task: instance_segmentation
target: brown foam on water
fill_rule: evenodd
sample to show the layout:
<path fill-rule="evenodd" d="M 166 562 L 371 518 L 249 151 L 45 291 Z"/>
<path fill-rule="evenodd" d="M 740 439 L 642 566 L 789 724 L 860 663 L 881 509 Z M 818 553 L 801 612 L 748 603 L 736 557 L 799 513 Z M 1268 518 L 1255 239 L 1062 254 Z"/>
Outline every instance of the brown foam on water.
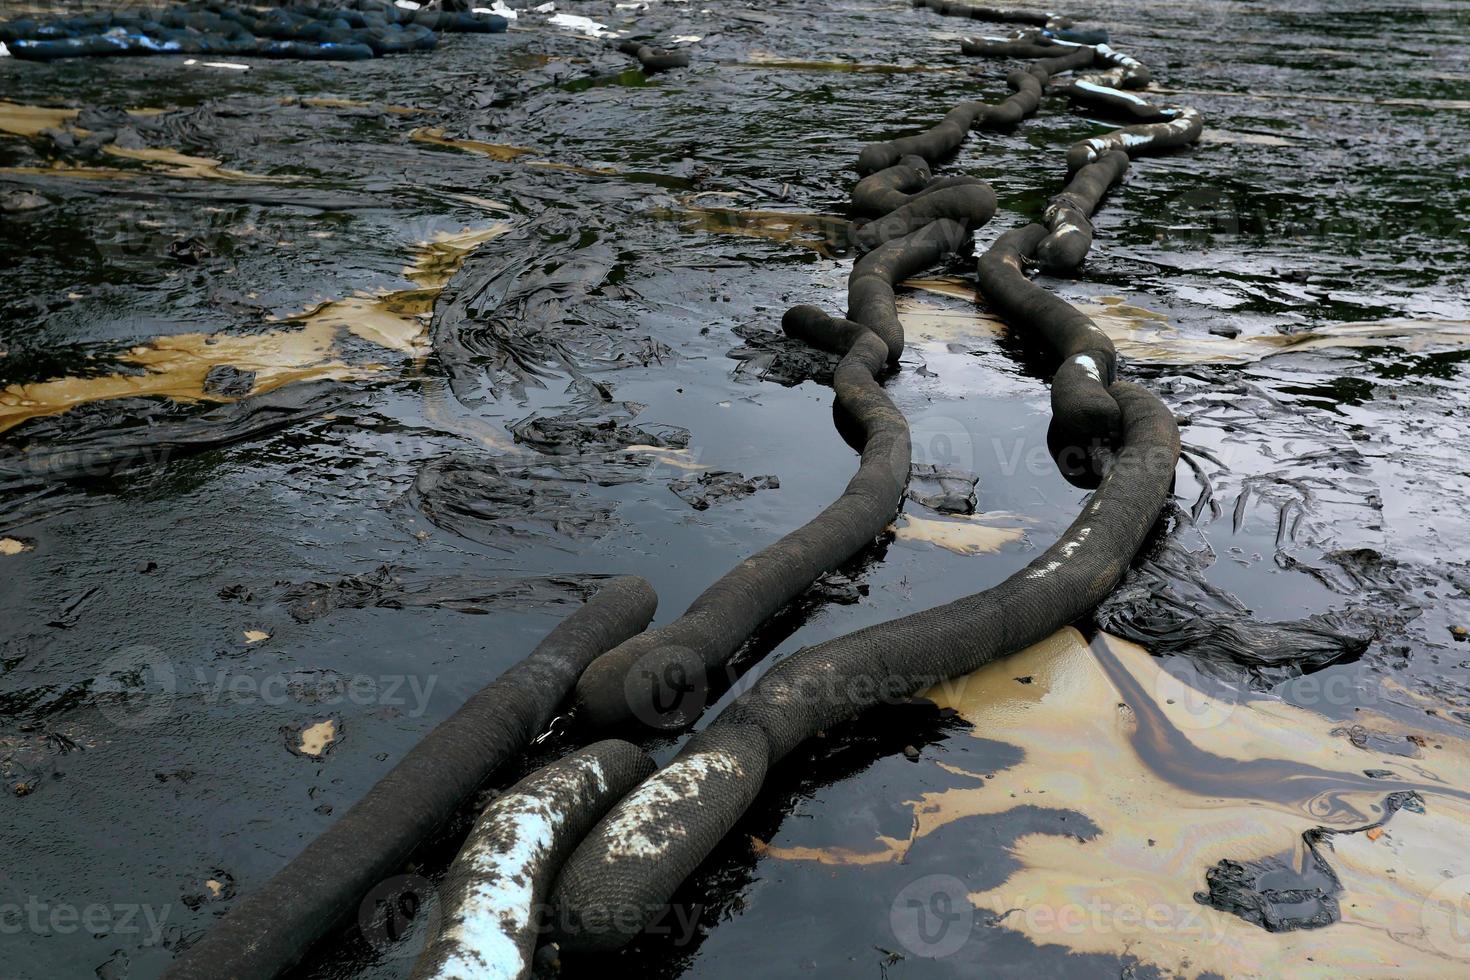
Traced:
<path fill-rule="evenodd" d="M 207 179 L 272 183 L 291 183 L 297 181 L 296 177 L 260 175 L 220 167 L 220 161 L 209 158 L 193 157 L 167 149 L 147 150 L 125 150 L 110 144 L 102 148 L 109 154 L 147 162 L 151 166 L 145 171 L 73 165 L 62 161 L 52 161 L 48 166 L 22 166 L 0 167 L 0 174 L 62 177 L 76 179 L 113 180 L 127 180 L 153 174 L 180 179 Z"/>
<path fill-rule="evenodd" d="M 121 169 L 73 166 L 58 160 L 47 166 L 24 166 L 0 167 L 0 174 L 61 177 L 77 179 L 102 180 L 126 180 L 138 177 L 137 173 Z"/>
<path fill-rule="evenodd" d="M 32 417 L 61 413 L 79 404 L 126 397 L 162 396 L 181 401 L 229 402 L 235 399 L 207 391 L 204 383 L 211 370 L 220 365 L 255 374 L 249 394 L 259 394 L 298 381 L 363 377 L 383 368 L 377 363 L 347 365 L 337 354 L 342 335 L 351 334 L 387 350 L 414 355 L 427 353 L 426 327 L 435 298 L 475 248 L 510 229 L 506 221 L 485 227 L 441 234 L 414 246 L 413 259 L 402 274 L 417 284 L 415 289 L 360 294 L 326 303 L 280 322 L 282 328 L 250 334 L 194 333 L 158 337 L 117 357 L 119 362 L 142 370 L 87 377 L 69 377 L 0 388 L 0 433 Z"/>
<path fill-rule="evenodd" d="M 1170 323 L 1168 315 L 1134 305 L 1117 296 L 1099 296 L 1096 303 L 1072 301 L 1072 305 L 1092 319 L 1114 343 L 1120 355 L 1135 360 L 1161 364 L 1247 364 L 1281 353 L 1332 348 L 1390 347 L 1413 351 L 1436 347 L 1470 348 L 1470 321 L 1453 319 L 1394 319 L 1317 325 L 1293 334 L 1255 334 L 1232 337 L 1185 335 Z M 937 341 L 992 336 L 1005 331 L 1005 322 L 982 309 L 941 308 L 927 305 L 913 297 L 899 297 L 900 316 L 913 318 L 923 338 Z M 977 303 L 974 284 L 958 279 L 935 278 L 907 280 L 902 286 Z"/>
<path fill-rule="evenodd" d="M 892 528 L 897 541 L 925 543 L 965 556 L 998 553 L 1008 546 L 1025 540 L 1026 532 L 1022 527 L 1004 526 L 1016 520 L 1011 514 L 997 513 L 945 519 L 927 519 L 908 514 L 901 515 Z"/>
<path fill-rule="evenodd" d="M 468 255 L 481 245 L 506 233 L 512 226 L 507 222 L 498 222 L 481 228 L 467 228 L 457 232 L 439 232 L 429 239 L 417 243 L 412 261 L 404 270 L 405 275 L 424 289 L 442 290 L 463 265 Z"/>
<path fill-rule="evenodd" d="M 424 329 L 427 318 L 431 313 L 436 290 L 406 290 L 376 294 L 361 293 L 338 300 L 327 301 L 283 320 L 304 324 L 324 330 L 329 338 L 345 331 L 384 348 L 411 354 L 427 354 L 428 344 Z"/>
<path fill-rule="evenodd" d="M 413 261 L 403 269 L 404 276 L 417 284 L 417 289 L 358 293 L 340 300 L 329 301 L 288 319 L 348 332 L 381 347 L 408 354 L 423 355 L 429 352 L 426 328 L 437 297 L 474 249 L 509 230 L 509 223 L 500 222 L 478 229 L 465 229 L 456 233 L 439 233 L 415 246 Z"/>
<path fill-rule="evenodd" d="M 509 162 L 524 156 L 537 153 L 533 149 L 505 144 L 494 144 L 478 140 L 448 137 L 443 129 L 438 127 L 422 127 L 411 131 L 410 138 L 415 141 L 448 147 L 489 157 L 502 162 Z"/>
<path fill-rule="evenodd" d="M 142 369 L 134 373 L 120 373 L 90 377 L 67 377 L 38 382 L 14 384 L 0 390 L 0 433 L 32 417 L 58 414 L 84 403 L 129 397 L 162 396 L 181 401 L 233 401 L 204 391 L 206 375 L 217 365 L 228 365 L 242 372 L 255 372 L 251 395 L 273 390 L 293 382 L 327 378 L 344 379 L 371 372 L 377 366 L 352 367 L 332 357 L 335 331 L 323 325 L 248 335 L 190 333 L 156 338 L 116 358 L 121 363 Z"/>
<path fill-rule="evenodd" d="M 1470 940 L 1455 929 L 1470 882 L 1470 806 L 1461 787 L 1470 785 L 1470 743 L 1439 730 L 1418 732 L 1424 746 L 1414 759 L 1361 749 L 1331 731 L 1341 723 L 1268 698 L 1231 705 L 1203 694 L 1168 673 L 1141 647 L 1104 635 L 1090 646 L 1070 627 L 1028 649 L 927 692 L 972 723 L 974 737 L 1020 747 L 1023 761 L 995 773 L 980 773 L 941 763 L 949 773 L 973 777 L 975 785 L 927 793 L 910 802 L 915 826 L 907 840 L 884 837 L 853 849 L 763 848 L 771 858 L 848 865 L 901 862 L 916 841 L 953 822 L 1031 806 L 1080 813 L 1100 831 L 1092 838 L 1038 832 L 1018 837 L 1008 850 L 1019 866 L 998 886 L 969 895 L 975 907 L 994 913 L 998 927 L 1077 952 L 1133 956 L 1178 975 L 1433 976 L 1464 975 L 1470 958 Z M 1302 834 L 1318 826 L 1345 832 L 1329 837 L 1322 854 L 1341 879 L 1341 921 L 1324 928 L 1273 934 L 1242 919 L 1195 902 L 1208 870 L 1223 858 L 1250 861 L 1303 851 Z M 1374 835 L 1354 832 L 1380 819 L 1387 794 L 1409 789 L 1422 795 L 1427 813 L 1401 810 Z M 1363 711 L 1354 719 L 1375 728 L 1402 731 L 1404 726 Z M 1364 769 L 1390 770 L 1394 778 L 1369 779 Z"/>

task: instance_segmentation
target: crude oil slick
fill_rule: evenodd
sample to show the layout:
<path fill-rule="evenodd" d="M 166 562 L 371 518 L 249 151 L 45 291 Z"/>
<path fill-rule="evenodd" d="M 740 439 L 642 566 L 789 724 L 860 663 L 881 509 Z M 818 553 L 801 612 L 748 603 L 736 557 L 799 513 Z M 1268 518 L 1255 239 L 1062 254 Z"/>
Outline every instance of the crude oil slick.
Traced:
<path fill-rule="evenodd" d="M 287 328 L 242 334 L 175 334 L 130 348 L 112 358 L 127 370 L 118 373 L 57 379 L 9 386 L 0 391 L 0 432 L 30 418 L 57 413 L 87 402 L 143 396 L 164 396 L 181 401 L 221 401 L 267 392 L 294 382 L 361 377 L 382 369 L 381 363 L 347 363 L 341 358 L 340 339 L 350 334 L 397 354 L 427 355 L 427 324 L 435 300 L 473 248 L 509 230 L 506 223 L 495 223 L 485 227 L 438 235 L 413 247 L 413 261 L 402 270 L 402 277 L 414 282 L 414 288 L 376 291 L 324 302 L 298 314 L 281 317 Z"/>
<path fill-rule="evenodd" d="M 927 695 L 968 722 L 964 735 L 1018 749 L 1017 763 L 976 772 L 937 756 L 920 764 L 942 767 L 962 784 L 904 801 L 913 816 L 909 834 L 835 848 L 759 846 L 766 859 L 858 867 L 904 862 L 918 841 L 947 827 L 984 827 L 986 818 L 1037 808 L 1063 815 L 1076 833 L 1061 828 L 1020 835 L 1007 846 L 1017 868 L 993 886 L 965 893 L 988 927 L 1020 933 L 1039 945 L 1058 944 L 1076 953 L 1128 955 L 1172 975 L 1445 976 L 1464 970 L 1470 951 L 1458 929 L 1462 902 L 1470 891 L 1470 792 L 1470 739 L 1444 723 L 1413 730 L 1383 718 L 1360 713 L 1356 725 L 1389 731 L 1399 746 L 1391 751 L 1355 743 L 1342 723 L 1272 698 L 1233 700 L 1212 696 L 1166 670 L 1141 647 L 1102 634 L 1090 645 L 1070 628 L 1012 657 L 934 688 Z M 1272 929 L 1204 902 L 1206 879 L 1223 862 L 1272 866 L 1270 900 L 1286 909 Z M 1309 921 L 1315 893 L 1333 912 Z"/>

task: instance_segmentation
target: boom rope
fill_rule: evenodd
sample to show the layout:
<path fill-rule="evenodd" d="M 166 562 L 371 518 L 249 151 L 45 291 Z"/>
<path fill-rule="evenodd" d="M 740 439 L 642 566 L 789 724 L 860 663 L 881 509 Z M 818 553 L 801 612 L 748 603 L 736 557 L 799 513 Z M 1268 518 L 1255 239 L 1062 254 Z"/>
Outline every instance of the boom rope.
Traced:
<path fill-rule="evenodd" d="M 656 600 L 641 579 L 608 588 L 547 638 L 536 654 L 485 690 L 421 744 L 347 815 L 180 959 L 168 976 L 275 976 L 350 912 L 366 889 L 400 867 L 407 853 L 550 720 L 578 672 L 584 674 L 577 699 L 587 720 L 687 724 L 703 705 L 650 719 L 630 677 L 658 677 L 670 666 L 705 670 L 727 658 L 752 630 L 832 566 L 870 542 L 896 512 L 908 476 L 910 450 L 906 423 L 878 382 L 904 349 L 893 296 L 895 284 L 964 245 L 995 210 L 993 191 L 972 177 L 933 178 L 928 166 L 956 151 L 971 128 L 1012 126 L 1035 112 L 1052 75 L 1104 65 L 1120 81 L 1129 71 L 1114 52 L 1047 39 L 1040 60 L 1006 78 L 1013 94 L 997 105 L 964 102 L 928 132 L 863 148 L 853 211 L 876 218 L 859 227 L 852 241 L 867 253 L 853 265 L 846 319 L 803 305 L 782 318 L 787 335 L 844 355 L 833 378 L 838 405 L 864 430 L 860 467 L 844 494 L 817 518 L 727 574 L 671 626 L 641 634 Z M 1120 179 L 1129 157 L 1181 145 L 1199 135 L 1198 114 L 1161 108 L 1155 120 L 1077 143 L 1068 153 L 1070 182 L 1048 208 L 1048 220 L 1004 233 L 977 264 L 980 290 L 1013 327 L 1036 334 L 1062 363 L 1052 379 L 1053 423 L 1078 443 L 1121 442 L 1088 505 L 1055 545 L 1005 583 L 967 598 L 802 650 L 781 662 L 599 821 L 562 866 L 553 891 L 560 940 L 571 949 L 615 948 L 634 936 L 727 832 L 756 796 L 768 769 L 814 732 L 889 698 L 904 696 L 1030 644 L 1090 611 L 1118 582 L 1165 503 L 1178 455 L 1178 432 L 1172 416 L 1156 396 L 1117 379 L 1113 345 L 1089 319 L 1025 278 L 1025 270 L 1055 252 L 1062 267 L 1080 262 L 1092 238 L 1083 225 L 1104 193 Z M 518 730 L 455 774 L 456 759 L 425 772 L 440 732 L 467 713 L 482 722 L 500 695 L 524 701 Z M 386 836 L 352 843 L 387 801 L 411 799 L 427 784 L 436 792 Z M 580 836 L 583 813 L 535 866 L 534 902 L 567 841 Z M 550 686 L 521 692 L 548 645 L 558 665 Z M 522 955 L 527 943 L 524 919 L 513 915 L 498 935 Z M 450 906 L 461 909 L 483 875 L 451 878 Z M 496 838 L 488 815 L 456 867 Z M 1133 99 L 1094 80 L 1082 99 Z M 535 795 L 542 783 L 528 778 L 511 795 Z M 589 691 L 623 705 L 601 713 Z M 696 650 L 667 644 L 671 636 L 708 644 Z M 717 600 L 722 595 L 738 600 L 733 618 Z M 552 644 L 576 623 L 576 643 Z M 611 791 L 583 809 L 601 809 Z"/>
<path fill-rule="evenodd" d="M 384 0 L 354 0 L 332 8 L 301 4 L 282 8 L 209 1 L 86 13 L 72 17 L 38 21 L 26 17 L 0 23 L 0 40 L 19 59 L 42 61 L 89 56 L 199 54 L 314 60 L 351 61 L 435 48 L 438 32 L 499 33 L 507 31 L 508 19 L 497 15 L 443 10 L 408 10 Z"/>
<path fill-rule="evenodd" d="M 611 579 L 580 609 L 554 628 L 526 659 L 511 667 L 432 731 L 346 813 L 257 890 L 250 892 L 200 940 L 183 952 L 164 976 L 177 980 L 275 977 L 299 961 L 316 941 L 348 920 L 372 888 L 396 874 L 416 847 L 438 829 L 504 764 L 521 756 L 547 725 L 583 670 L 599 654 L 648 625 L 658 602 L 651 586 L 638 576 Z"/>
<path fill-rule="evenodd" d="M 549 636 L 531 657 L 485 689 L 421 743 L 338 822 L 237 907 L 172 966 L 170 977 L 273 977 L 303 957 L 310 945 L 349 917 L 363 896 L 400 866 L 418 843 L 458 809 L 472 792 L 541 732 L 576 684 L 578 715 L 593 728 L 635 719 L 654 727 L 680 727 L 693 721 L 705 706 L 701 698 L 659 707 L 656 694 L 669 678 L 704 673 L 723 665 L 753 631 L 818 579 L 876 540 L 897 513 L 911 468 L 908 424 L 878 382 L 902 354 L 904 343 L 892 286 L 971 242 L 970 232 L 995 214 L 995 195 L 985 183 L 971 178 L 932 179 L 922 160 L 880 203 L 866 194 L 854 198 L 858 212 L 879 216 L 860 225 L 854 245 L 869 250 L 855 263 L 849 286 L 849 319 L 834 319 L 813 309 L 794 308 L 782 321 L 788 335 L 842 356 L 832 380 L 838 406 L 864 433 L 858 470 L 841 496 L 812 521 L 746 561 L 708 588 L 684 615 L 661 629 L 644 632 L 657 601 L 642 579 L 616 580 Z M 442 754 L 454 746 L 483 746 L 469 758 Z"/>
<path fill-rule="evenodd" d="M 1157 121 L 1077 143 L 1068 152 L 1070 183 L 1048 209 L 1049 224 L 1031 224 L 1003 233 L 977 263 L 978 285 L 989 303 L 1012 327 L 1036 336 L 1061 363 L 1052 380 L 1053 424 L 1065 449 L 1116 444 L 1095 492 L 1074 522 L 1043 554 L 1000 584 L 969 597 L 800 650 L 777 665 L 689 740 L 677 756 L 606 815 L 566 862 L 554 889 L 560 944 L 575 951 L 621 947 L 663 910 L 676 889 L 728 833 L 758 794 L 768 771 L 804 740 L 885 700 L 907 696 L 1039 641 L 1091 611 L 1120 581 L 1168 500 L 1179 455 L 1178 425 L 1162 401 L 1140 386 L 1115 378 L 1116 356 L 1111 341 L 1088 317 L 1025 277 L 1044 247 L 1054 263 L 1075 267 L 1091 242 L 1079 226 L 1125 170 L 1129 157 L 1180 146 L 1199 135 L 1199 114 L 1184 110 Z M 989 110 L 967 102 L 922 137 L 865 148 L 861 172 L 903 150 L 947 152 L 958 118 L 985 119 Z M 895 161 L 865 193 L 887 193 L 908 178 L 894 166 L 917 172 L 919 161 Z M 1120 61 L 1093 48 L 1070 54 L 1072 68 Z"/>
<path fill-rule="evenodd" d="M 921 153 L 867 176 L 853 190 L 853 209 L 860 214 L 877 215 L 854 232 L 853 246 L 869 251 L 855 262 L 849 280 L 847 318 L 834 318 L 813 307 L 796 307 L 783 316 L 783 329 L 790 337 L 842 356 L 832 379 L 838 409 L 861 430 L 859 467 L 840 497 L 812 520 L 746 560 L 707 588 L 676 621 L 632 638 L 597 659 L 577 683 L 577 716 L 590 727 L 601 728 L 636 721 L 656 728 L 685 728 L 703 711 L 707 677 L 722 670 L 755 629 L 830 571 L 857 554 L 884 532 L 899 509 L 912 464 L 908 425 L 878 381 L 899 360 L 905 346 L 893 286 L 970 243 L 972 231 L 994 216 L 995 192 L 981 180 L 965 177 L 933 178 L 926 161 L 953 150 L 948 132 L 943 139 L 921 147 Z"/>
<path fill-rule="evenodd" d="M 813 520 L 742 563 L 711 586 L 676 621 L 633 638 L 597 659 L 577 684 L 578 717 L 596 729 L 635 721 L 661 728 L 686 727 L 701 713 L 709 677 L 723 669 L 753 631 L 827 572 L 853 556 L 883 532 L 898 509 L 911 464 L 907 425 L 875 383 L 885 364 L 874 364 L 857 325 L 869 329 L 887 346 L 887 365 L 896 365 L 905 344 L 894 300 L 893 286 L 968 242 L 970 232 L 990 219 L 995 210 L 994 192 L 982 181 L 965 176 L 933 178 L 928 166 L 954 154 L 973 128 L 1008 128 L 1035 113 L 1054 74 L 1098 65 L 1099 48 L 1058 42 L 1057 53 L 1007 77 L 1013 93 L 997 105 L 970 100 L 951 109 L 939 124 L 921 133 L 866 146 L 856 164 L 863 178 L 853 190 L 853 209 L 860 214 L 880 215 L 857 229 L 852 244 L 871 251 L 856 263 L 849 281 L 847 320 L 838 320 L 801 307 L 782 318 L 787 334 L 845 357 L 833 378 L 838 404 L 864 431 L 859 469 L 841 497 Z M 1044 252 L 1065 257 L 1074 254 L 1078 215 L 1089 212 L 1089 188 L 1098 175 L 1089 172 L 1058 216 L 1054 232 L 1059 241 Z M 1113 403 L 1104 396 L 1081 415 L 1065 415 L 1091 424 L 1087 434 L 1110 438 L 1117 430 L 1115 406 L 1102 426 L 1089 421 Z"/>

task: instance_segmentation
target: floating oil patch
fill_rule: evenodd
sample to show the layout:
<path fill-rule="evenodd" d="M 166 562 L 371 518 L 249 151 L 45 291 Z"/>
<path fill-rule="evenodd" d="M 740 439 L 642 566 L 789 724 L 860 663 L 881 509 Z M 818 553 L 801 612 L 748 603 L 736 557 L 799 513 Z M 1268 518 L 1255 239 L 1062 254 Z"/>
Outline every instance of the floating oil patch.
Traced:
<path fill-rule="evenodd" d="M 1391 347 L 1414 351 L 1435 347 L 1470 348 L 1470 321 L 1451 319 L 1433 320 L 1395 319 L 1318 325 L 1294 334 L 1251 334 L 1233 338 L 1185 335 L 1171 324 L 1167 315 L 1132 304 L 1117 296 L 1099 296 L 1096 302 L 1072 301 L 1072 305 L 1093 319 L 1114 343 L 1121 355 L 1139 361 L 1170 365 L 1251 363 L 1279 353 L 1332 348 Z M 900 297 L 900 316 L 907 306 L 924 338 L 935 341 L 992 335 L 1005 329 L 1004 322 L 984 311 L 928 307 L 911 297 Z M 963 279 L 909 279 L 901 285 L 934 294 L 976 302 L 975 288 Z"/>
<path fill-rule="evenodd" d="M 165 148 L 143 148 L 131 149 L 109 144 L 102 148 L 109 155 L 142 162 L 169 176 L 198 179 L 243 180 L 259 182 L 287 182 L 296 178 L 251 174 L 223 168 L 220 160 L 193 156 Z M 73 108 L 32 106 L 0 101 L 0 133 L 29 137 L 39 136 L 43 130 L 63 127 L 77 118 L 81 110 Z M 0 172 L 45 174 L 60 170 L 69 176 L 96 177 L 121 175 L 132 176 L 129 171 L 116 171 L 105 168 L 79 168 L 62 166 L 49 168 L 3 168 Z M 140 117 L 157 115 L 167 110 L 146 108 L 128 110 L 129 116 Z M 85 136 L 88 130 L 74 129 L 75 134 Z"/>
<path fill-rule="evenodd" d="M 424 417 L 445 431 L 454 433 L 478 443 L 486 448 L 507 454 L 522 454 L 528 451 L 515 442 L 505 427 L 490 421 L 477 412 L 470 410 L 452 394 L 448 384 L 441 378 L 424 377 L 420 387 Z"/>
<path fill-rule="evenodd" d="M 850 236 L 851 222 L 836 215 L 694 206 L 675 209 L 661 208 L 651 212 L 655 219 L 679 223 L 684 230 L 760 238 L 809 248 L 826 257 L 831 257 L 844 247 Z"/>
<path fill-rule="evenodd" d="M 75 119 L 80 113 L 80 109 L 70 108 L 59 108 L 24 105 L 0 100 L 0 133 L 30 137 L 36 136 L 46 129 L 59 128 Z"/>
<path fill-rule="evenodd" d="M 443 128 L 431 127 L 422 127 L 411 131 L 410 138 L 415 141 L 451 148 L 488 157 L 501 162 L 521 161 L 526 166 L 592 175 L 615 175 L 617 171 L 605 168 L 590 168 L 543 160 L 520 160 L 526 156 L 540 152 L 529 148 L 445 136 Z"/>
<path fill-rule="evenodd" d="M 402 273 L 418 285 L 417 289 L 358 294 L 338 300 L 328 301 L 289 319 L 333 330 L 345 330 L 378 346 L 404 353 L 418 355 L 428 354 L 429 344 L 426 328 L 435 300 L 472 251 L 509 230 L 510 223 L 500 222 L 480 229 L 465 229 L 456 233 L 440 233 L 416 246 L 414 259 Z"/>
<path fill-rule="evenodd" d="M 1018 519 L 1013 515 L 1002 513 L 991 513 L 953 519 L 927 519 L 905 514 L 892 526 L 897 541 L 927 543 L 961 555 L 969 556 L 999 553 L 1007 546 L 1025 540 L 1025 529 L 1007 525 L 1000 522 L 1013 523 Z"/>
<path fill-rule="evenodd" d="M 436 114 L 433 109 L 368 102 L 342 98 L 320 97 L 283 97 L 277 101 L 284 106 L 298 105 L 321 108 L 337 108 L 370 109 L 390 114 L 403 115 Z"/>
<path fill-rule="evenodd" d="M 161 148 L 146 148 L 130 149 L 108 144 L 102 148 L 109 155 L 142 162 L 168 176 L 190 179 L 205 179 L 278 183 L 287 183 L 297 181 L 295 177 L 254 174 L 221 167 L 221 160 L 188 155 L 171 149 Z"/>
<path fill-rule="evenodd" d="M 121 363 L 143 370 L 88 377 L 72 377 L 0 388 L 0 433 L 31 417 L 58 414 L 80 404 L 125 397 L 162 396 L 181 401 L 226 401 L 270 391 L 293 382 L 323 379 L 348 380 L 383 370 L 377 363 L 350 365 L 335 356 L 338 340 L 345 331 L 383 348 L 409 354 L 426 352 L 426 324 L 436 297 L 475 248 L 509 230 L 509 223 L 497 222 L 487 227 L 440 234 L 415 246 L 413 261 L 403 269 L 404 276 L 417 284 L 415 289 L 364 294 L 322 304 L 298 316 L 282 319 L 282 329 L 252 334 L 183 334 L 156 338 L 116 358 Z M 232 376 L 246 381 L 238 390 L 220 391 L 210 373 L 229 368 Z"/>
<path fill-rule="evenodd" d="M 1135 956 L 1173 975 L 1462 976 L 1470 945 L 1453 927 L 1470 887 L 1470 819 L 1470 743 L 1441 731 L 1419 731 L 1415 758 L 1384 754 L 1332 735 L 1335 721 L 1269 698 L 1233 704 L 1208 696 L 1169 674 L 1144 649 L 1103 634 L 1090 648 L 1075 630 L 1065 629 L 1031 648 L 929 691 L 927 696 L 971 721 L 973 737 L 1020 747 L 1023 761 L 997 772 L 971 773 L 951 764 L 945 770 L 975 779 L 975 785 L 930 793 L 910 803 L 915 821 L 909 839 L 878 837 L 869 848 L 764 848 L 769 858 L 849 865 L 902 862 L 917 840 L 957 821 L 1039 807 L 1078 815 L 1100 831 L 1089 838 L 1037 832 L 1017 838 L 1010 850 L 1018 868 L 999 886 L 969 895 L 972 904 L 992 914 L 995 926 L 1076 952 Z M 1328 831 L 1320 851 L 1338 880 L 1340 920 L 1326 927 L 1274 933 L 1194 899 L 1222 858 L 1244 863 L 1305 860 L 1304 836 Z M 1389 795 L 1413 791 L 1425 810 L 1390 813 Z M 1376 728 L 1403 728 L 1383 717 L 1361 719 Z"/>
<path fill-rule="evenodd" d="M 650 456 L 657 464 L 664 465 L 683 470 L 701 472 L 711 468 L 699 462 L 695 457 L 693 451 L 686 448 L 673 448 L 639 444 L 625 447 L 622 452 Z"/>
<path fill-rule="evenodd" d="M 293 750 L 298 754 L 318 758 L 322 757 L 338 739 L 338 729 L 336 719 L 329 719 L 303 728 L 297 734 L 298 741 Z"/>
<path fill-rule="evenodd" d="M 1200 144 L 1242 144 L 1280 147 L 1304 145 L 1306 141 L 1269 134 L 1231 131 L 1212 128 L 1208 128 L 1202 134 L 1199 140 Z"/>
<path fill-rule="evenodd" d="M 19 539 L 8 537 L 0 538 L 0 555 L 9 556 L 13 556 L 28 551 L 33 550 L 34 545 Z"/>
<path fill-rule="evenodd" d="M 1179 89 L 1151 87 L 1150 92 L 1173 95 L 1193 95 L 1240 98 L 1272 101 L 1279 100 L 1295 102 L 1308 101 L 1390 106 L 1466 111 L 1470 109 L 1470 100 L 1444 99 L 1384 98 L 1372 98 L 1316 93 L 1273 91 L 1241 91 L 1202 89 Z"/>
<path fill-rule="evenodd" d="M 906 339 L 915 346 L 942 346 L 949 343 L 995 337 L 1005 332 L 1005 324 L 998 319 L 976 311 L 928 304 L 912 296 L 899 296 L 896 302 L 898 314 Z"/>
<path fill-rule="evenodd" d="M 477 140 L 448 137 L 442 128 L 434 127 L 423 127 L 412 130 L 409 137 L 415 141 L 448 147 L 489 157 L 502 162 L 510 162 L 527 155 L 534 155 L 537 151 L 529 148 L 503 144 L 494 144 Z"/>
<path fill-rule="evenodd" d="M 958 66 L 932 66 L 787 59 L 770 52 L 756 50 L 748 53 L 745 61 L 733 63 L 738 67 L 802 71 L 821 71 L 843 73 L 900 74 L 919 73 L 955 73 L 965 70 Z"/>

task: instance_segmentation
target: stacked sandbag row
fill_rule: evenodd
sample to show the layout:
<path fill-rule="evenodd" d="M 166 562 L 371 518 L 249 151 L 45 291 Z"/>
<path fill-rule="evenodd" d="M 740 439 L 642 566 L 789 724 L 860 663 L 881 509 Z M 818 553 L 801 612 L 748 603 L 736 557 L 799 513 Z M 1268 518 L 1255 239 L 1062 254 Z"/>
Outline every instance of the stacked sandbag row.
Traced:
<path fill-rule="evenodd" d="M 153 9 L 102 12 L 46 21 L 14 20 L 0 25 L 0 38 L 17 58 L 42 61 L 87 56 L 170 54 L 203 54 L 315 60 L 363 60 L 386 55 L 434 48 L 439 31 L 489 33 L 505 31 L 508 23 L 502 16 L 444 11 L 408 10 L 373 0 L 360 0 L 359 9 L 300 6 L 262 9 L 219 3 L 191 3 Z"/>

